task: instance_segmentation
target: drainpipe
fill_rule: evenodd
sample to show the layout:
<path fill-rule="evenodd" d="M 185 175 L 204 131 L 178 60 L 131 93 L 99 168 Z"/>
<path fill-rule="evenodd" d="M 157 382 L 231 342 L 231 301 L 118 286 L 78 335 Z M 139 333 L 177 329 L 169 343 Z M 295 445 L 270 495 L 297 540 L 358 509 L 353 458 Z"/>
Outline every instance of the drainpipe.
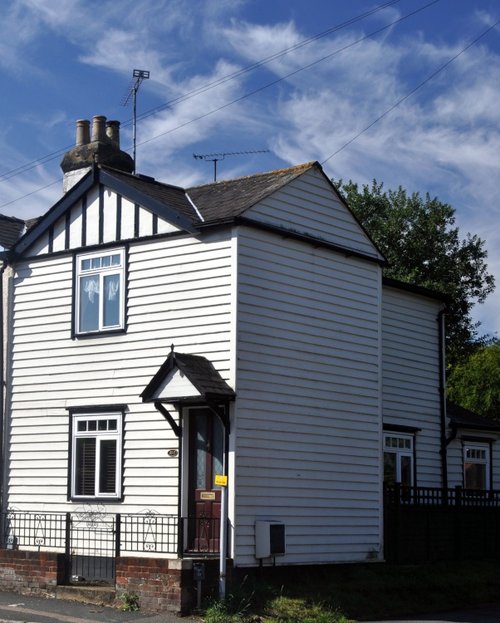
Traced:
<path fill-rule="evenodd" d="M 0 468 L 2 472 L 0 479 L 0 512 L 4 511 L 4 489 L 3 485 L 5 481 L 5 477 L 4 473 L 5 468 L 4 461 L 4 402 L 5 398 L 4 383 L 4 372 L 5 368 L 4 361 L 4 290 L 3 283 L 4 273 L 8 263 L 3 258 L 0 270 Z"/>
<path fill-rule="evenodd" d="M 224 600 L 226 596 L 227 559 L 227 541 L 228 537 L 227 533 L 228 517 L 228 486 L 221 486 L 221 513 L 220 536 L 220 549 L 219 572 L 219 599 Z M 228 477 L 229 441 L 229 413 L 228 415 L 227 422 L 223 422 L 224 428 L 224 459 L 223 474 Z"/>
<path fill-rule="evenodd" d="M 438 321 L 439 343 L 439 386 L 440 408 L 441 441 L 440 448 L 442 471 L 442 487 L 447 489 L 448 485 L 447 454 L 447 447 L 448 443 L 446 432 L 446 372 L 445 367 L 446 363 L 445 354 L 445 327 L 444 323 L 445 315 L 444 309 L 439 312 L 437 320 Z"/>

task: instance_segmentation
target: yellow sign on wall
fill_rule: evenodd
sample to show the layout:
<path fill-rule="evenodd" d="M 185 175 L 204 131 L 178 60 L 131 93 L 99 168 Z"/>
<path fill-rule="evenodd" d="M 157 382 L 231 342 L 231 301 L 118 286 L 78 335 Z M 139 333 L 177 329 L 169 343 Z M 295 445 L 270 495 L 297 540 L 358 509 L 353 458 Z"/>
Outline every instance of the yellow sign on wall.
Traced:
<path fill-rule="evenodd" d="M 215 477 L 215 485 L 220 486 L 226 487 L 227 485 L 228 477 L 225 475 L 216 474 Z"/>

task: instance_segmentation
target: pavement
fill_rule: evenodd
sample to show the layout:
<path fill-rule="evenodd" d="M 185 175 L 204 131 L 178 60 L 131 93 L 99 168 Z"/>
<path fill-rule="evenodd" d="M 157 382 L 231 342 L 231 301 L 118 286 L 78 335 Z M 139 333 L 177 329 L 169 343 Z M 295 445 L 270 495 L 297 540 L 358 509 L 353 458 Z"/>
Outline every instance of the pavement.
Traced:
<path fill-rule="evenodd" d="M 29 596 L 21 595 L 17 593 L 0 591 L 0 623 L 15 623 L 19 622 L 28 623 L 201 623 L 201 619 L 194 617 L 179 617 L 172 613 L 164 612 L 157 614 L 148 614 L 140 611 L 132 612 L 125 612 L 114 608 L 52 598 Z"/>
<path fill-rule="evenodd" d="M 404 618 L 386 620 L 368 621 L 364 623 L 500 623 L 500 604 L 491 604 L 457 611 L 408 617 Z"/>
<path fill-rule="evenodd" d="M 199 617 L 180 617 L 172 613 L 148 614 L 140 611 L 132 612 L 125 612 L 114 608 L 52 598 L 21 595 L 13 592 L 0 592 L 0 623 L 155 623 L 203 623 Z M 365 621 L 365 623 L 500 623 L 500 604 L 492 604 L 458 611 L 407 617 L 387 620 Z"/>

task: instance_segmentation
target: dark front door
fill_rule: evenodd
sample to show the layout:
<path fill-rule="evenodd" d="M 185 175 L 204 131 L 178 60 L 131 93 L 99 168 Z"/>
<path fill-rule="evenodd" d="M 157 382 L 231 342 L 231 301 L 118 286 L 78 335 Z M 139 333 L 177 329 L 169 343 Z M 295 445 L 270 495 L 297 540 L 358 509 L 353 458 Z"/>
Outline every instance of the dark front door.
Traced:
<path fill-rule="evenodd" d="M 189 489 L 188 504 L 189 508 L 188 535 L 188 550 L 199 552 L 219 552 L 219 540 L 221 509 L 221 489 L 214 485 L 215 474 L 223 474 L 224 430 L 220 418 L 207 408 L 190 409 L 189 422 Z"/>

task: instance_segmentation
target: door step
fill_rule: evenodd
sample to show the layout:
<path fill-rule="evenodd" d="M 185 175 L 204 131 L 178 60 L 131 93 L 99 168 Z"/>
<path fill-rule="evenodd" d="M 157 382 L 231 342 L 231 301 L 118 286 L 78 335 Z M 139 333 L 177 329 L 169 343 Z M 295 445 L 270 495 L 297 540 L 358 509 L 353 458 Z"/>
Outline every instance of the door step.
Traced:
<path fill-rule="evenodd" d="M 109 586 L 74 586 L 58 585 L 56 588 L 55 595 L 56 599 L 60 599 L 92 604 L 97 605 L 113 605 L 116 599 L 116 588 Z"/>

